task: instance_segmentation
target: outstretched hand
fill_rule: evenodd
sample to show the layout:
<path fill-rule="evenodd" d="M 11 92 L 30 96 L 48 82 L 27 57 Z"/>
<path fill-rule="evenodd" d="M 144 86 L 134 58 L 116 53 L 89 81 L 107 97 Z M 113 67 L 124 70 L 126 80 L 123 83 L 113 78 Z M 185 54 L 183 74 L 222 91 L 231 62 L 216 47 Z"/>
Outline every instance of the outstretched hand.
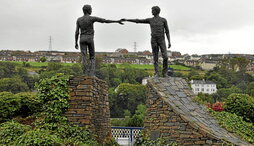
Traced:
<path fill-rule="evenodd" d="M 122 25 L 124 25 L 124 23 L 122 23 L 122 20 L 119 20 L 118 23 Z"/>
<path fill-rule="evenodd" d="M 119 21 L 127 21 L 125 20 L 127 19 L 123 18 Z"/>

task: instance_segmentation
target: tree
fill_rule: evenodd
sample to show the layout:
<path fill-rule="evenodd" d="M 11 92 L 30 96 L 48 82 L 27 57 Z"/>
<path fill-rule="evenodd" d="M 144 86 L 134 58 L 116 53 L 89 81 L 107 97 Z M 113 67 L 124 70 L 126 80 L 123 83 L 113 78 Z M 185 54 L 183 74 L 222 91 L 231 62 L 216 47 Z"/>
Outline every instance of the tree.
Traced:
<path fill-rule="evenodd" d="M 46 62 L 47 60 L 48 59 L 44 56 L 40 58 L 40 62 Z"/>
<path fill-rule="evenodd" d="M 49 62 L 47 67 L 47 71 L 56 71 L 63 67 L 64 66 L 60 63 L 53 62 Z"/>
<path fill-rule="evenodd" d="M 24 83 L 20 77 L 14 77 L 10 78 L 6 78 L 0 79 L 0 92 L 7 91 L 14 93 L 23 92 L 29 91 L 29 89 L 26 83 Z"/>
<path fill-rule="evenodd" d="M 124 117 L 124 115 L 123 114 L 126 109 L 130 111 L 132 115 L 134 114 L 136 109 L 139 104 L 144 104 L 146 99 L 146 87 L 143 85 L 137 85 L 126 83 L 122 83 L 117 87 L 115 91 L 114 91 L 111 89 L 109 93 L 110 101 L 111 104 L 110 105 L 111 113 L 112 117 Z"/>
<path fill-rule="evenodd" d="M 235 93 L 242 93 L 241 89 L 237 88 L 236 86 L 232 86 L 231 88 L 224 88 L 218 89 L 216 93 L 213 95 L 216 99 L 217 100 L 221 101 L 225 101 L 228 97 L 230 94 Z"/>
<path fill-rule="evenodd" d="M 227 80 L 220 75 L 221 74 L 215 73 L 211 73 L 210 75 L 206 77 L 208 81 L 209 80 L 215 82 L 217 86 L 217 88 L 223 88 L 227 87 Z"/>
<path fill-rule="evenodd" d="M 248 87 L 247 85 L 246 93 L 253 97 L 254 97 L 254 82 L 250 82 L 252 83 L 249 83 Z"/>
<path fill-rule="evenodd" d="M 248 64 L 250 63 L 249 59 L 248 59 L 244 57 L 238 57 L 240 58 L 236 58 L 236 61 L 240 71 L 245 72 L 246 72 Z"/>
<path fill-rule="evenodd" d="M 16 64 L 8 62 L 0 62 L 0 78 L 8 78 L 14 76 L 12 75 L 16 75 Z"/>

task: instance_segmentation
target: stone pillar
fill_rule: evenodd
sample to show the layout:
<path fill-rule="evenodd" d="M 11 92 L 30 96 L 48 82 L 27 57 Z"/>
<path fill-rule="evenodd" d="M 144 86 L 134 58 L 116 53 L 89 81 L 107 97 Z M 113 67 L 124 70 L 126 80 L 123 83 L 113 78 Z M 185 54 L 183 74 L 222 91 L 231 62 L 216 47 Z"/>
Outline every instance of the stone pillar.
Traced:
<path fill-rule="evenodd" d="M 69 84 L 70 99 L 69 100 L 70 107 L 66 113 L 68 120 L 73 123 L 80 126 L 86 126 L 96 135 L 97 141 L 101 144 L 105 144 L 111 137 L 111 132 L 110 115 L 108 95 L 108 86 L 106 82 L 95 77 L 81 76 L 75 77 L 70 79 Z"/>

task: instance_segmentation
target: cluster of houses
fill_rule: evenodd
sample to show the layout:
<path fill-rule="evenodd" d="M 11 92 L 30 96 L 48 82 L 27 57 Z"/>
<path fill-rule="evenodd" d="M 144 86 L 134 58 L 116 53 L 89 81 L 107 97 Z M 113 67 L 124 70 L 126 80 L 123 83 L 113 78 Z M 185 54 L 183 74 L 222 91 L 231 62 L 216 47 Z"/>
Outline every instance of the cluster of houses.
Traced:
<path fill-rule="evenodd" d="M 73 63 L 77 63 L 81 60 L 80 56 L 80 52 L 71 52 L 49 51 L 38 51 L 34 52 L 28 51 L 20 51 L 2 50 L 0 53 L 0 61 L 10 61 L 33 62 L 40 62 L 42 57 L 46 58 L 46 61 L 51 62 Z M 254 71 L 254 55 L 238 54 L 217 54 L 199 55 L 193 54 L 195 55 L 190 55 L 186 54 L 182 55 L 180 52 L 174 51 L 169 51 L 168 49 L 169 62 L 173 62 L 177 61 L 178 62 L 187 65 L 185 66 L 197 67 L 197 66 L 205 70 L 210 70 L 214 68 L 220 60 L 227 58 L 238 57 L 245 57 L 249 59 L 251 63 L 248 67 L 248 71 Z M 114 52 L 96 52 L 96 56 L 102 58 L 102 63 L 113 64 L 121 64 L 125 63 L 136 64 L 153 64 L 153 56 L 151 52 L 146 50 L 147 51 L 135 52 L 130 52 L 126 49 L 119 48 Z M 162 60 L 161 54 L 158 60 L 162 62 L 163 58 Z"/>
<path fill-rule="evenodd" d="M 34 52 L 28 51 L 15 51 L 7 50 L 4 50 L 0 51 L 0 61 L 10 61 L 29 62 L 40 62 L 41 60 L 41 58 L 45 57 L 47 62 L 56 62 L 71 63 L 75 63 L 79 62 L 80 58 L 80 53 L 76 52 L 67 52 L 49 51 L 38 51 Z"/>

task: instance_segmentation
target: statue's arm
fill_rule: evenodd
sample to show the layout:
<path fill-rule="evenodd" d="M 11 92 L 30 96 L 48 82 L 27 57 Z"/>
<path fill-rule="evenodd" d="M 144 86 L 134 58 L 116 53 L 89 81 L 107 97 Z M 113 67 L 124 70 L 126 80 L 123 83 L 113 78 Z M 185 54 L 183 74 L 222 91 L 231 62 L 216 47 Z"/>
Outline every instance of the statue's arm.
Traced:
<path fill-rule="evenodd" d="M 168 48 L 172 47 L 171 46 L 170 35 L 168 26 L 167 21 L 165 18 L 164 26 L 165 32 L 168 42 Z"/>
<path fill-rule="evenodd" d="M 80 27 L 79 26 L 78 22 L 77 20 L 76 25 L 75 38 L 75 48 L 78 49 L 78 40 Z"/>
<path fill-rule="evenodd" d="M 107 23 L 116 23 L 123 24 L 121 20 L 110 20 L 97 17 L 96 16 L 94 22 Z"/>
<path fill-rule="evenodd" d="M 122 19 L 120 20 L 125 21 L 137 23 L 149 23 L 149 19 Z"/>

